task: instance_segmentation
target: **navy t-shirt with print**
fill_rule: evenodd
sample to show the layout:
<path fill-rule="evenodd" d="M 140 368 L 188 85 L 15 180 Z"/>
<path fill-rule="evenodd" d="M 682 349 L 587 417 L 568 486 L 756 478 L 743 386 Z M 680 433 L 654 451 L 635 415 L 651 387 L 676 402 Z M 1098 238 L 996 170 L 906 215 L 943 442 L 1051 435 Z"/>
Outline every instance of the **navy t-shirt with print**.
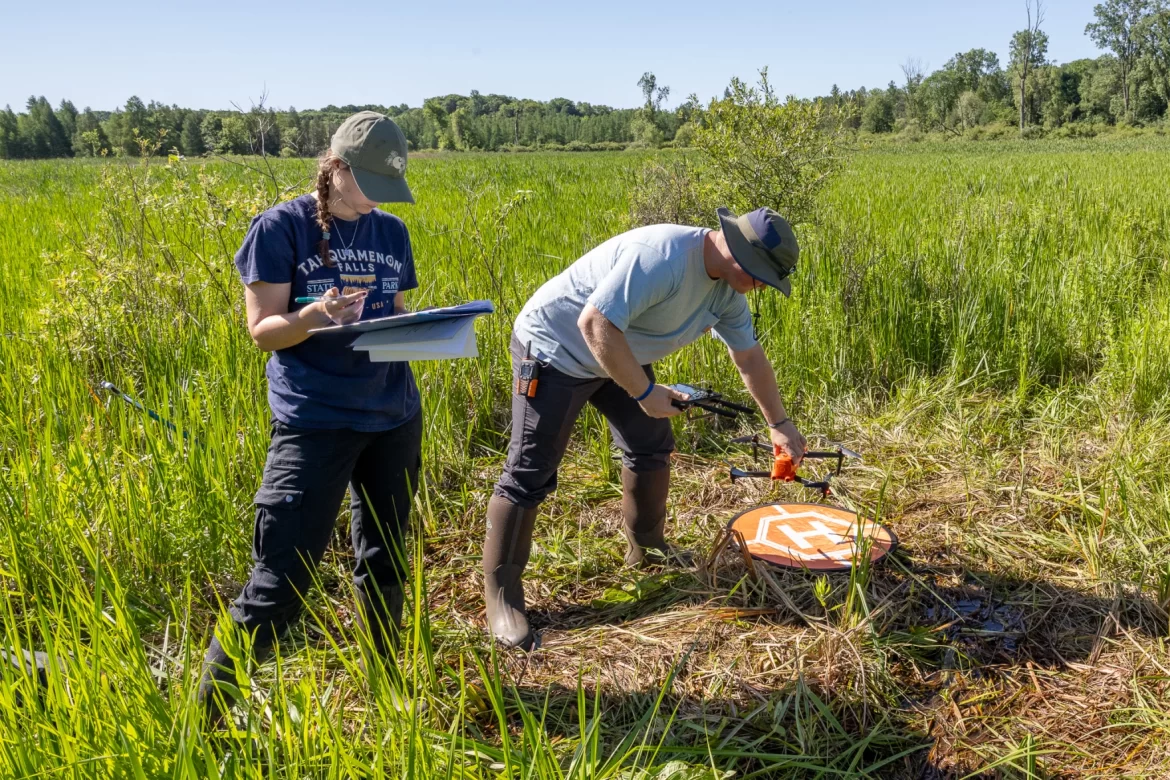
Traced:
<path fill-rule="evenodd" d="M 335 266 L 326 266 L 317 249 L 323 233 L 316 221 L 316 200 L 310 194 L 271 208 L 254 218 L 235 261 L 243 282 L 291 283 L 289 312 L 304 306 L 293 302 L 296 297 L 321 295 L 334 286 L 344 294 L 367 288 L 362 320 L 393 315 L 395 294 L 418 287 L 408 233 L 402 220 L 378 209 L 353 221 L 334 220 L 329 244 Z M 418 392 L 408 362 L 372 362 L 366 353 L 349 348 L 355 337 L 351 334 L 315 334 L 295 346 L 274 351 L 267 364 L 268 399 L 274 417 L 289 425 L 302 428 L 380 431 L 392 429 L 412 418 L 420 408 Z"/>

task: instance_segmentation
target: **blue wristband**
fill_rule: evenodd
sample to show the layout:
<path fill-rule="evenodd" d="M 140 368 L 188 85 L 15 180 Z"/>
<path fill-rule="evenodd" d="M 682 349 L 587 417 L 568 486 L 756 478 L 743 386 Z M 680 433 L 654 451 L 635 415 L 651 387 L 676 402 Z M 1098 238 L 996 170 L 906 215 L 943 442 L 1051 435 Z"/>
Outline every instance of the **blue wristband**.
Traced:
<path fill-rule="evenodd" d="M 640 396 L 634 399 L 635 401 L 640 402 L 649 396 L 655 387 L 656 386 L 654 382 L 651 382 L 645 392 Z"/>

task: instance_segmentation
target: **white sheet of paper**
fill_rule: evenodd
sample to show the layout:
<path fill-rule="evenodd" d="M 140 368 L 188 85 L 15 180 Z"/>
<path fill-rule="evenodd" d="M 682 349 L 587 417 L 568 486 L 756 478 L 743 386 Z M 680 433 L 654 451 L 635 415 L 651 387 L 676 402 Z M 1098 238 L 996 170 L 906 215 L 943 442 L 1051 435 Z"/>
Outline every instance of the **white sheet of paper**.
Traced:
<path fill-rule="evenodd" d="M 474 318 L 465 317 L 418 324 L 391 329 L 368 332 L 361 335 L 351 344 L 354 350 L 368 350 L 392 347 L 410 347 L 423 344 L 435 344 L 461 337 L 465 327 L 473 322 Z"/>
<path fill-rule="evenodd" d="M 474 327 L 474 317 L 462 318 L 368 333 L 357 339 L 353 345 L 353 349 L 366 351 L 372 362 L 413 362 L 431 360 L 464 358 L 478 356 Z"/>

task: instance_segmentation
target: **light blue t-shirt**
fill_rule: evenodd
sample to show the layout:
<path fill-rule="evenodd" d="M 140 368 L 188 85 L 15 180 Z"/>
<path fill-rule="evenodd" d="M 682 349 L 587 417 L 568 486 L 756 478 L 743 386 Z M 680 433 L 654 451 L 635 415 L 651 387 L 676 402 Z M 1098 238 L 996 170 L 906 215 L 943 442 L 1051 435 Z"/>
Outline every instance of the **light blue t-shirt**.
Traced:
<path fill-rule="evenodd" d="M 576 323 L 586 304 L 591 304 L 624 333 L 639 364 L 651 364 L 697 340 L 709 329 L 734 351 L 746 350 L 756 344 L 746 298 L 723 281 L 709 278 L 703 261 L 703 241 L 708 229 L 673 225 L 653 225 L 628 231 L 606 241 L 580 258 L 562 273 L 545 283 L 526 304 L 514 324 L 514 334 L 522 346 L 531 342 L 532 353 L 563 373 L 580 378 L 608 376 L 590 351 Z"/>

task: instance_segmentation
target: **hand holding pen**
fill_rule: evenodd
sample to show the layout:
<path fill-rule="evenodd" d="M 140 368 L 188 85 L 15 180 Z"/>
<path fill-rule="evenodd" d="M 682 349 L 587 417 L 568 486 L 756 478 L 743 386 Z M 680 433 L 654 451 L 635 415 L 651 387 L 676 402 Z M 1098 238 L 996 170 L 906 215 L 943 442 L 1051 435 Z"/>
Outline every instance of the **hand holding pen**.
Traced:
<path fill-rule="evenodd" d="M 347 295 L 341 295 L 336 287 L 332 287 L 322 296 L 297 297 L 294 302 L 301 303 L 320 304 L 321 310 L 334 324 L 341 325 L 349 324 L 358 321 L 362 314 L 368 290 L 362 289 Z"/>

